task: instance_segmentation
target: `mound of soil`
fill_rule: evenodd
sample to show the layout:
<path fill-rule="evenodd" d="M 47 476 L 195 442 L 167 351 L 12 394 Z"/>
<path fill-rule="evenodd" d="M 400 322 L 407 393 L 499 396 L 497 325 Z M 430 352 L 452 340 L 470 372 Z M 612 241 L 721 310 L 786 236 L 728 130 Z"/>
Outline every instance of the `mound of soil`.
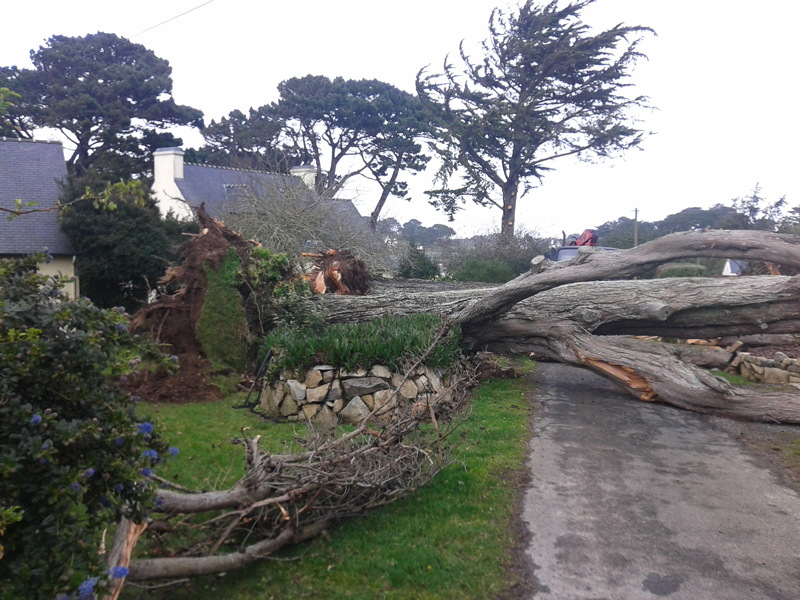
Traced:
<path fill-rule="evenodd" d="M 179 355 L 180 367 L 177 373 L 169 373 L 162 367 L 153 372 L 139 371 L 122 386 L 125 391 L 134 396 L 139 396 L 147 401 L 159 403 L 187 403 L 206 402 L 218 400 L 222 397 L 220 390 L 208 382 L 208 375 L 211 371 L 212 367 L 209 361 L 192 352 Z"/>
<path fill-rule="evenodd" d="M 179 372 L 172 374 L 165 372 L 143 373 L 131 378 L 124 388 L 129 392 L 153 402 L 199 402 L 219 399 L 221 395 L 217 387 L 208 382 L 211 365 L 204 357 L 201 345 L 196 336 L 196 326 L 201 313 L 207 289 L 205 264 L 217 269 L 231 248 L 244 258 L 257 243 L 245 240 L 208 215 L 203 206 L 195 210 L 202 230 L 180 246 L 179 251 L 183 259 L 179 266 L 169 268 L 160 283 L 178 289 L 174 293 L 161 295 L 157 301 L 140 309 L 132 318 L 131 332 L 150 335 L 153 340 L 164 345 L 164 353 L 178 355 L 180 362 Z"/>

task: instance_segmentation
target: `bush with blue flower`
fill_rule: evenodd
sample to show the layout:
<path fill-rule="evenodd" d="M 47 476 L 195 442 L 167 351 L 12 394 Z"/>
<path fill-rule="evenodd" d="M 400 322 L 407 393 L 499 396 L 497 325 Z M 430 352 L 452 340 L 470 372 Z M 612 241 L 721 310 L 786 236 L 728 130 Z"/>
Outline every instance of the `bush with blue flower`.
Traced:
<path fill-rule="evenodd" d="M 40 275 L 35 266 L 39 256 L 21 260 L 0 259 L 0 471 L 0 515 L 14 514 L 0 533 L 0 597 L 44 600 L 100 597 L 110 577 L 123 577 L 127 569 L 100 564 L 98 545 L 102 532 L 124 515 L 138 522 L 153 505 L 155 486 L 150 478 L 157 464 L 173 454 L 154 422 L 136 416 L 134 400 L 118 388 L 115 382 L 125 364 L 119 360 L 128 348 L 145 360 L 169 363 L 151 343 L 131 337 L 124 311 L 99 309 L 86 299 L 69 300 L 60 290 L 60 280 Z"/>

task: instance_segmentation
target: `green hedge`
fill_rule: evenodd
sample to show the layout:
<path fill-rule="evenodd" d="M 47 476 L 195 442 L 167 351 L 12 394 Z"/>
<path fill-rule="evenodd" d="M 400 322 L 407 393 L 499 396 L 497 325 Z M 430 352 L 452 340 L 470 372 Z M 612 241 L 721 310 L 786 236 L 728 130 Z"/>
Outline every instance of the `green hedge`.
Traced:
<path fill-rule="evenodd" d="M 273 357 L 267 378 L 272 379 L 285 369 L 301 369 L 318 364 L 330 364 L 351 370 L 381 364 L 396 370 L 402 369 L 405 358 L 422 353 L 432 342 L 442 319 L 436 315 L 423 314 L 404 317 L 383 317 L 367 323 L 333 325 L 320 332 L 283 329 L 274 331 L 264 340 L 262 356 L 272 349 Z M 440 345 L 432 351 L 426 362 L 428 366 L 446 368 L 454 364 L 459 355 L 460 330 L 454 327 Z"/>
<path fill-rule="evenodd" d="M 486 282 L 484 283 L 505 283 L 517 277 L 517 274 L 508 263 L 495 259 L 486 260 L 474 259 L 468 259 L 460 269 L 453 273 L 453 279 L 457 281 Z"/>
<path fill-rule="evenodd" d="M 707 270 L 705 266 L 696 264 L 686 263 L 674 263 L 660 266 L 657 270 L 656 275 L 657 278 L 677 277 L 703 277 L 707 275 Z"/>

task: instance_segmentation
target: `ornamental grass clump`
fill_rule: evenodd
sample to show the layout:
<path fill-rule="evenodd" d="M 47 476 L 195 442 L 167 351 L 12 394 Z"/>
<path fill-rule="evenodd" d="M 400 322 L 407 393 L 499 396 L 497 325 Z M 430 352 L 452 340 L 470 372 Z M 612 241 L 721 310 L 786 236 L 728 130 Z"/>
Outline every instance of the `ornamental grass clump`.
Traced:
<path fill-rule="evenodd" d="M 63 280 L 39 275 L 35 256 L 22 260 L 0 260 L 0 515 L 6 515 L 0 545 L 0 598 L 41 599 L 91 597 L 85 592 L 101 594 L 119 565 L 101 564 L 105 557 L 98 554 L 105 531 L 110 537 L 114 523 L 124 516 L 140 521 L 151 508 L 154 488 L 151 478 L 154 467 L 172 452 L 151 421 L 134 416 L 135 401 L 113 383 L 127 366 L 118 359 L 129 348 L 147 360 L 162 360 L 167 368 L 173 368 L 152 346 L 129 335 L 124 311 L 100 309 L 86 299 L 69 300 L 60 290 Z"/>
<path fill-rule="evenodd" d="M 351 370 L 361 367 L 367 368 L 379 363 L 399 372 L 410 356 L 420 354 L 430 346 L 443 320 L 438 315 L 420 314 L 401 317 L 386 316 L 366 323 L 333 325 L 322 331 L 313 331 L 302 329 L 277 329 L 267 336 L 262 347 L 263 354 L 272 351 L 272 360 L 267 379 L 275 378 L 283 369 L 300 369 L 319 364 L 331 364 Z M 428 366 L 439 368 L 451 367 L 457 360 L 459 355 L 460 329 L 453 327 L 442 341 L 431 351 L 425 360 Z"/>

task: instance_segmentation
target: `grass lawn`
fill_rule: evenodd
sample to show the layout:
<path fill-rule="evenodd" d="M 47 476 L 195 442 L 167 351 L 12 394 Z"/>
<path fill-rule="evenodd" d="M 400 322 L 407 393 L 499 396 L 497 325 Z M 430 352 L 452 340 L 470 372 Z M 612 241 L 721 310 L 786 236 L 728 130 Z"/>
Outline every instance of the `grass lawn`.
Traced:
<path fill-rule="evenodd" d="M 226 575 L 200 578 L 178 588 L 168 596 L 171 600 L 193 600 L 204 594 L 223 600 L 314 599 L 483 599 L 496 597 L 518 583 L 509 567 L 512 561 L 511 549 L 519 543 L 514 530 L 519 483 L 529 435 L 530 404 L 525 380 L 494 380 L 482 384 L 474 394 L 472 415 L 464 426 L 465 435 L 459 462 L 448 467 L 431 484 L 403 500 L 359 518 L 344 520 L 318 539 L 282 551 L 279 555 Z M 180 446 L 181 454 L 169 464 L 163 476 L 178 477 L 178 482 L 189 487 L 229 486 L 242 472 L 242 448 L 209 448 L 226 438 L 237 435 L 242 426 L 249 426 L 279 447 L 295 436 L 292 425 L 262 423 L 245 411 L 230 409 L 231 404 L 242 401 L 237 399 L 213 405 L 145 406 L 158 422 L 165 424 L 173 445 Z M 127 585 L 124 598 L 165 598 L 163 588 L 149 596 Z"/>

